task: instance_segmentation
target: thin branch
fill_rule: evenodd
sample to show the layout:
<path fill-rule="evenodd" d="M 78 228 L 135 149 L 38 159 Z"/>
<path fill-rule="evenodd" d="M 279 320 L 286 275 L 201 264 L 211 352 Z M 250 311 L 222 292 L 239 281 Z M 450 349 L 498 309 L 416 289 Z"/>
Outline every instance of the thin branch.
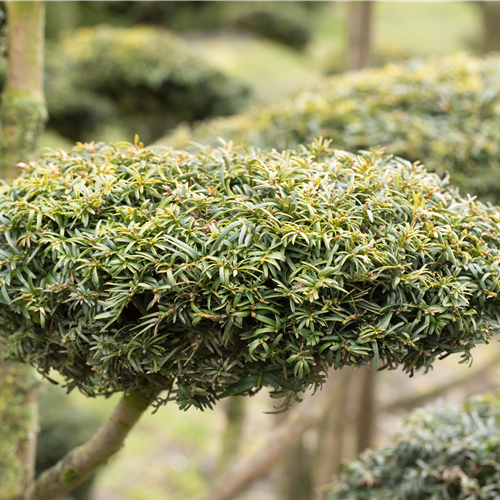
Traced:
<path fill-rule="evenodd" d="M 123 396 L 111 416 L 97 431 L 88 442 L 72 450 L 55 465 L 43 472 L 26 495 L 25 500 L 52 500 L 72 490 L 90 476 L 98 467 L 104 463 L 123 446 L 125 438 L 144 412 L 155 398 L 156 394 L 137 389 Z"/>

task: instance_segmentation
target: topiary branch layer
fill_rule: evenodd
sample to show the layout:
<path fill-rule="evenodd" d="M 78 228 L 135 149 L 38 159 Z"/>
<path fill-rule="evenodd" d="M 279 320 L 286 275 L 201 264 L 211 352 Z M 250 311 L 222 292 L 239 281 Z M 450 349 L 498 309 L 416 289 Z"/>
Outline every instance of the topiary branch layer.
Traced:
<path fill-rule="evenodd" d="M 65 376 L 69 389 L 76 387 L 93 396 L 142 387 L 160 391 L 176 380 L 174 395 L 182 408 L 210 406 L 215 400 L 234 394 L 251 394 L 264 386 L 273 387 L 276 396 L 290 395 L 323 382 L 327 367 L 366 366 L 372 359 L 376 368 L 430 369 L 434 360 L 458 352 L 466 363 L 475 344 L 487 342 L 497 330 L 500 282 L 500 215 L 495 209 L 460 196 L 422 167 L 372 151 L 357 155 L 329 149 L 328 142 L 320 142 L 288 152 L 233 151 L 229 148 L 207 149 L 196 155 L 165 149 L 144 149 L 139 145 L 80 145 L 70 152 L 49 151 L 21 177 L 0 192 L 0 314 L 11 355 L 34 364 L 43 375 L 55 368 Z"/>

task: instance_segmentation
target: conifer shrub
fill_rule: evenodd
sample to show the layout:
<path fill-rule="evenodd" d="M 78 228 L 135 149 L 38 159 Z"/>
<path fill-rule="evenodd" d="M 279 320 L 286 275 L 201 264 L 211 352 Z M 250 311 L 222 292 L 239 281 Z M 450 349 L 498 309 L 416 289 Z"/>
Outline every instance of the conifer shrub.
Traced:
<path fill-rule="evenodd" d="M 209 120 L 190 129 L 184 126 L 160 142 L 177 147 L 186 147 L 188 141 L 216 145 L 218 136 L 237 144 L 242 142 L 265 148 L 288 149 L 321 136 L 332 139 L 334 147 L 351 151 L 384 145 L 386 151 L 410 160 L 423 162 L 427 168 L 442 175 L 449 170 L 452 183 L 467 192 L 498 202 L 500 196 L 500 58 L 496 56 L 481 59 L 460 55 L 428 61 L 414 60 L 402 65 L 391 64 L 382 68 L 365 70 L 338 76 L 326 77 L 317 83 L 272 104 L 257 106 L 242 114 L 222 119 Z"/>
<path fill-rule="evenodd" d="M 332 485 L 326 487 L 321 497 L 325 500 L 402 500 L 447 499 L 463 500 L 470 499 L 492 500 L 500 497 L 500 436 L 498 432 L 500 421 L 500 399 L 498 395 L 485 395 L 472 397 L 463 405 L 447 409 L 417 410 L 411 413 L 400 431 L 394 436 L 386 447 L 367 451 L 358 458 L 343 465 L 341 473 L 335 477 Z"/>
<path fill-rule="evenodd" d="M 237 25 L 242 28 L 265 38 L 279 42 L 296 50 L 304 50 L 311 38 L 311 33 L 304 25 L 304 23 L 286 16 L 281 12 L 277 10 L 256 10 L 243 15 L 237 20 Z"/>
<path fill-rule="evenodd" d="M 182 408 L 210 406 L 215 400 L 234 394 L 250 394 L 265 386 L 274 389 L 274 396 L 290 395 L 322 383 L 327 367 L 364 366 L 372 360 L 378 369 L 402 365 L 407 372 L 430 367 L 435 359 L 459 352 L 466 363 L 475 344 L 484 343 L 496 332 L 498 320 L 500 219 L 498 211 L 448 189 L 443 181 L 420 166 L 373 151 L 358 155 L 330 149 L 327 141 L 316 141 L 309 146 L 283 152 L 221 148 L 204 150 L 195 155 L 169 149 L 143 149 L 140 144 L 80 144 L 69 153 L 48 150 L 37 163 L 22 166 L 27 172 L 0 191 L 0 317 L 11 358 L 30 362 L 44 375 L 56 368 L 66 379 L 69 389 L 77 387 L 89 395 L 127 391 L 137 387 L 157 389 L 175 384 L 175 397 Z"/>
<path fill-rule="evenodd" d="M 49 55 L 48 74 L 46 90 L 50 116 L 49 126 L 55 129 L 64 136 L 76 141 L 95 139 L 95 133 L 99 126 L 117 124 L 132 137 L 137 131 L 148 142 L 157 138 L 184 120 L 189 122 L 207 117 L 234 113 L 245 103 L 249 93 L 248 88 L 209 66 L 191 50 L 187 44 L 174 34 L 160 28 L 144 27 L 123 28 L 106 26 L 99 26 L 94 28 L 82 28 L 66 36 L 63 40 Z"/>

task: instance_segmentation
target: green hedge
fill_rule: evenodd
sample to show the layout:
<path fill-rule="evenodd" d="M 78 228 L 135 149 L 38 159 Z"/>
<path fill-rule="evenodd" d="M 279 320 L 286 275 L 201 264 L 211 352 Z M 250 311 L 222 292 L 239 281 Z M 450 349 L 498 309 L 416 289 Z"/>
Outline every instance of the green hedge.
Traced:
<path fill-rule="evenodd" d="M 372 152 L 359 156 L 330 150 L 327 142 L 319 142 L 285 153 L 207 149 L 195 156 L 182 151 L 143 149 L 138 145 L 80 145 L 70 153 L 49 150 L 36 165 L 24 166 L 28 172 L 0 190 L 0 318 L 4 326 L 0 333 L 6 340 L 12 357 L 33 363 L 44 375 L 55 369 L 61 372 L 70 385 L 91 394 L 128 390 L 137 386 L 168 387 L 175 379 L 179 405 L 203 407 L 231 394 L 250 393 L 268 385 L 279 395 L 295 393 L 322 382 L 327 367 L 366 365 L 371 359 L 378 368 L 403 365 L 407 372 L 430 367 L 435 359 L 459 352 L 466 363 L 475 344 L 487 342 L 497 328 L 500 301 L 499 212 L 449 191 L 438 177 L 406 162 Z"/>
<path fill-rule="evenodd" d="M 413 161 L 422 161 L 428 169 L 442 175 L 449 170 L 451 181 L 463 190 L 496 201 L 500 201 L 500 57 L 480 59 L 460 55 L 431 61 L 412 61 L 403 65 L 391 65 L 378 69 L 372 69 L 327 78 L 281 101 L 264 106 L 258 106 L 247 112 L 230 118 L 211 120 L 194 128 L 181 127 L 173 136 L 165 138 L 162 143 L 183 147 L 191 140 L 205 144 L 217 144 L 217 137 L 267 148 L 287 149 L 321 136 L 332 139 L 336 148 L 354 151 L 378 145 L 385 146 L 387 151 Z"/>
<path fill-rule="evenodd" d="M 401 430 L 394 436 L 386 447 L 367 451 L 358 458 L 343 465 L 341 474 L 334 477 L 334 484 L 326 488 L 322 498 L 326 500 L 468 500 L 476 499 L 491 500 L 500 499 L 500 396 L 474 396 L 462 407 L 453 407 L 449 409 L 417 410 L 410 414 Z"/>
<path fill-rule="evenodd" d="M 292 48 L 298 50 L 304 50 L 311 38 L 311 32 L 304 24 L 303 18 L 302 21 L 288 17 L 278 10 L 255 10 L 254 12 L 250 12 L 241 16 L 237 21 L 237 25 L 242 28 L 262 37 L 279 42 Z"/>
<path fill-rule="evenodd" d="M 83 28 L 69 34 L 49 54 L 47 67 L 46 94 L 50 117 L 49 126 L 73 140 L 94 140 L 98 128 L 115 123 L 131 137 L 138 132 L 147 143 L 157 138 L 181 122 L 199 120 L 209 116 L 230 114 L 236 112 L 248 98 L 248 89 L 209 66 L 190 49 L 180 38 L 165 30 L 149 27 L 120 28 L 104 26 L 93 28 Z"/>

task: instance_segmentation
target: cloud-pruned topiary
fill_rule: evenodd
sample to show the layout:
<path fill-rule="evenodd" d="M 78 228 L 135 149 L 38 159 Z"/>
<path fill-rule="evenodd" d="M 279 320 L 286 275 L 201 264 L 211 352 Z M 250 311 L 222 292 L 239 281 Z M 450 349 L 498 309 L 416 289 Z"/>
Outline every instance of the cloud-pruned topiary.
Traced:
<path fill-rule="evenodd" d="M 208 117 L 234 113 L 245 103 L 249 93 L 248 88 L 206 64 L 181 38 L 164 29 L 142 26 L 127 28 L 100 26 L 92 28 L 82 28 L 66 36 L 48 55 L 46 91 L 50 117 L 49 125 L 65 136 L 75 140 L 94 140 L 99 127 L 108 126 L 116 123 L 132 137 L 137 132 L 148 141 L 159 138 L 167 130 L 184 121 L 190 122 Z"/>
<path fill-rule="evenodd" d="M 498 202 L 500 194 L 500 58 L 496 56 L 481 59 L 460 55 L 428 61 L 415 60 L 399 65 L 391 64 L 382 68 L 365 70 L 327 78 L 271 105 L 257 106 L 245 113 L 224 119 L 209 120 L 190 129 L 183 125 L 173 135 L 162 140 L 166 144 L 184 148 L 189 140 L 206 144 L 217 144 L 218 137 L 238 143 L 242 142 L 260 147 L 282 149 L 291 148 L 320 136 L 331 138 L 335 147 L 352 151 L 378 146 L 385 146 L 387 151 L 410 160 L 423 162 L 427 168 L 441 175 L 448 170 L 451 175 L 451 183 L 458 186 L 466 193 L 473 193 Z"/>
<path fill-rule="evenodd" d="M 0 315 L 11 356 L 34 364 L 42 374 L 56 368 L 67 380 L 69 388 L 77 387 L 89 394 L 108 394 L 140 387 L 159 389 L 176 381 L 178 403 L 184 408 L 193 405 L 203 408 L 221 397 L 273 387 L 278 395 L 291 394 L 321 383 L 328 367 L 366 365 L 371 359 L 378 368 L 402 365 L 407 372 L 430 367 L 434 359 L 460 352 L 466 362 L 475 343 L 485 343 L 496 330 L 498 312 L 500 228 L 498 211 L 448 190 L 440 179 L 419 166 L 372 151 L 359 156 L 329 149 L 328 142 L 320 141 L 283 153 L 253 150 L 207 149 L 196 155 L 168 149 L 142 149 L 139 144 L 79 145 L 69 153 L 48 150 L 38 162 L 24 166 L 26 173 L 0 192 Z"/>
<path fill-rule="evenodd" d="M 401 430 L 394 436 L 386 447 L 367 451 L 358 458 L 343 465 L 341 474 L 334 477 L 334 483 L 326 488 L 322 496 L 326 500 L 370 500 L 473 499 L 492 500 L 500 497 L 500 436 L 498 431 L 500 423 L 500 396 L 485 395 L 472 397 L 463 406 L 446 409 L 417 410 L 410 414 Z"/>

